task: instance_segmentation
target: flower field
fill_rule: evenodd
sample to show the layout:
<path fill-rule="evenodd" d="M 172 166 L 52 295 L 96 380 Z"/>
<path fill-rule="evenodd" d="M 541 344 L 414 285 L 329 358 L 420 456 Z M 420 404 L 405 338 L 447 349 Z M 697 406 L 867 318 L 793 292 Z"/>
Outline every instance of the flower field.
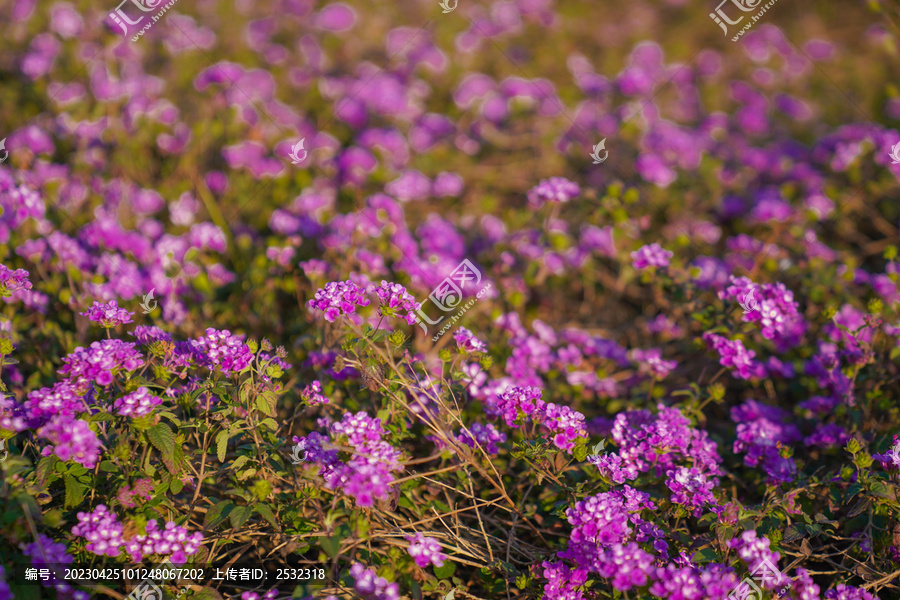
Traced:
<path fill-rule="evenodd" d="M 607 3 L 578 0 L 410 0 L 383 4 L 344 0 L 124 0 L 117 6 L 79 0 L 0 0 L 0 556 L 0 600 L 112 598 L 142 600 L 401 600 L 845 600 L 900 599 L 900 4 L 893 0 L 846 3 L 668 0 Z"/>

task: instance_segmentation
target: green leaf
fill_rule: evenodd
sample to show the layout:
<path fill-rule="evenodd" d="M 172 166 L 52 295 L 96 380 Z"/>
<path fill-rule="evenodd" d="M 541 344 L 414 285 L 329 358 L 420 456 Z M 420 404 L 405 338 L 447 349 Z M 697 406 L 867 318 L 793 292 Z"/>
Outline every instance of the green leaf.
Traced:
<path fill-rule="evenodd" d="M 204 519 L 204 527 L 206 528 L 213 529 L 226 519 L 235 507 L 234 503 L 227 500 L 225 500 L 218 503 L 207 511 L 207 513 Z"/>
<path fill-rule="evenodd" d="M 229 436 L 228 432 L 223 431 L 218 434 L 216 439 L 217 447 L 217 455 L 220 462 L 223 463 L 225 462 L 225 458 Z"/>
<path fill-rule="evenodd" d="M 85 491 L 87 490 L 87 486 L 77 481 L 73 476 L 67 475 L 65 478 L 65 508 L 72 508 L 80 505 L 84 498 Z"/>
<path fill-rule="evenodd" d="M 100 463 L 100 470 L 105 472 L 114 473 L 119 472 L 121 469 L 111 461 L 105 460 Z"/>
<path fill-rule="evenodd" d="M 181 492 L 183 488 L 183 483 L 178 479 L 174 479 L 170 484 L 169 489 L 173 494 L 177 494 Z"/>
<path fill-rule="evenodd" d="M 222 596 L 218 592 L 211 588 L 207 587 L 195 594 L 190 598 L 193 600 L 223 600 Z"/>
<path fill-rule="evenodd" d="M 573 449 L 573 456 L 577 461 L 582 462 L 586 460 L 588 453 L 586 446 L 582 443 L 578 443 Z"/>
<path fill-rule="evenodd" d="M 278 524 L 274 514 L 271 508 L 268 504 L 260 503 L 255 506 L 256 511 L 275 529 L 280 532 L 281 530 Z"/>
<path fill-rule="evenodd" d="M 36 467 L 36 472 L 38 481 L 46 483 L 48 479 L 54 470 L 55 463 L 58 459 L 54 454 L 40 459 Z"/>
<path fill-rule="evenodd" d="M 321 536 L 317 538 L 319 545 L 326 554 L 331 558 L 335 557 L 340 548 L 340 543 L 343 536 L 339 534 L 329 537 Z"/>
<path fill-rule="evenodd" d="M 277 417 L 277 396 L 269 390 L 260 394 L 257 399 L 257 408 L 269 417 Z"/>
<path fill-rule="evenodd" d="M 448 578 L 454 574 L 456 569 L 455 563 L 448 560 L 447 559 L 442 567 L 434 567 L 434 575 L 440 579 L 444 579 Z"/>
<path fill-rule="evenodd" d="M 272 418 L 266 418 L 259 423 L 265 426 L 272 431 L 276 431 L 279 427 L 276 421 Z"/>
<path fill-rule="evenodd" d="M 784 530 L 783 537 L 783 542 L 787 543 L 791 543 L 806 536 L 807 535 L 806 528 L 801 524 L 796 523 L 789 526 Z"/>
<path fill-rule="evenodd" d="M 246 522 L 252 514 L 252 509 L 247 506 L 235 506 L 228 517 L 233 528 L 238 528 Z"/>
<path fill-rule="evenodd" d="M 152 445 L 160 451 L 164 458 L 171 462 L 175 448 L 175 437 L 171 429 L 165 423 L 160 423 L 147 430 L 147 435 Z"/>
<path fill-rule="evenodd" d="M 699 563 L 704 563 L 711 562 L 717 560 L 718 556 L 716 551 L 712 548 L 705 548 L 693 554 L 692 561 Z"/>

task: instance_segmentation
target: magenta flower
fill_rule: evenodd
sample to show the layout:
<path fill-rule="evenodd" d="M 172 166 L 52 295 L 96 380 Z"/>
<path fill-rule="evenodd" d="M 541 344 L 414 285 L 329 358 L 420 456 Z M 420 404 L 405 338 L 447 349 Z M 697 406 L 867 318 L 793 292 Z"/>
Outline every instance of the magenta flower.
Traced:
<path fill-rule="evenodd" d="M 42 450 L 42 456 L 48 456 L 54 453 L 62 461 L 72 460 L 91 470 L 95 466 L 99 458 L 102 446 L 96 435 L 90 428 L 87 422 L 64 416 L 58 416 L 37 430 L 37 435 L 46 439 L 52 444 Z"/>
<path fill-rule="evenodd" d="M 304 388 L 301 393 L 301 398 L 306 401 L 311 405 L 317 405 L 326 404 L 329 402 L 328 398 L 323 395 L 321 384 L 318 380 L 315 380 Z"/>
<path fill-rule="evenodd" d="M 249 347 L 243 341 L 243 336 L 232 334 L 227 330 L 218 330 L 207 327 L 205 336 L 190 341 L 194 354 L 198 357 L 201 364 L 212 370 L 217 370 L 227 374 L 238 373 L 248 367 L 253 357 Z"/>
<path fill-rule="evenodd" d="M 407 311 L 407 314 L 403 317 L 411 326 L 417 322 L 417 317 L 415 312 L 421 305 L 416 302 L 414 297 L 408 293 L 404 286 L 396 283 L 389 283 L 383 280 L 379 287 L 375 288 L 375 292 L 381 302 L 380 310 L 382 315 L 389 316 L 398 315 L 398 311 Z"/>
<path fill-rule="evenodd" d="M 421 533 L 416 533 L 416 536 L 406 536 L 405 539 L 410 542 L 408 553 L 420 568 L 424 568 L 431 564 L 437 567 L 442 567 L 447 557 L 441 551 L 441 545 L 434 538 L 426 537 Z"/>
<path fill-rule="evenodd" d="M 355 313 L 357 307 L 364 307 L 369 305 L 370 301 L 365 295 L 364 290 L 349 280 L 342 282 L 329 282 L 324 288 L 317 291 L 314 299 L 308 302 L 308 308 L 321 310 L 325 312 L 325 319 L 330 322 L 334 322 L 339 315 Z"/>
<path fill-rule="evenodd" d="M 154 406 L 162 404 L 162 400 L 158 397 L 151 394 L 147 387 L 141 386 L 137 390 L 114 401 L 114 407 L 118 415 L 131 417 L 135 418 L 144 416 L 152 412 Z"/>
<path fill-rule="evenodd" d="M 354 563 L 350 569 L 350 574 L 355 580 L 354 587 L 363 600 L 399 600 L 400 597 L 398 584 L 389 582 L 384 578 L 377 575 L 374 569 L 370 568 L 365 568 L 361 563 Z"/>
<path fill-rule="evenodd" d="M 502 443 L 506 441 L 507 435 L 497 430 L 493 424 L 489 424 L 483 425 L 476 422 L 471 425 L 468 432 L 464 430 L 458 434 L 459 440 L 472 448 L 476 448 L 476 442 L 482 446 L 488 454 L 494 454 L 498 452 L 497 443 Z"/>
<path fill-rule="evenodd" d="M 120 549 L 125 542 L 122 536 L 123 532 L 123 527 L 114 513 L 108 511 L 106 505 L 100 504 L 91 513 L 81 512 L 77 513 L 79 523 L 72 528 L 72 534 L 86 538 L 88 542 L 86 549 L 96 555 L 114 557 L 119 555 Z"/>
<path fill-rule="evenodd" d="M 533 188 L 527 193 L 528 203 L 531 208 L 539 208 L 548 202 L 566 203 L 580 194 L 580 187 L 575 183 L 563 177 L 552 177 L 549 179 L 540 181 L 538 185 Z"/>
<path fill-rule="evenodd" d="M 203 534 L 199 532 L 190 534 L 188 530 L 170 521 L 165 524 L 164 529 L 159 530 L 156 519 L 152 519 L 147 522 L 146 529 L 146 534 L 135 536 L 125 542 L 125 548 L 135 563 L 139 563 L 145 555 L 156 555 L 163 558 L 162 562 L 170 561 L 174 564 L 179 565 L 186 563 L 187 556 L 195 554 L 203 541 Z"/>
<path fill-rule="evenodd" d="M 631 253 L 633 260 L 633 265 L 635 269 L 642 270 L 650 266 L 657 267 L 665 267 L 669 265 L 669 262 L 674 253 L 663 249 L 658 243 L 642 246 L 639 250 Z"/>
<path fill-rule="evenodd" d="M 120 324 L 124 324 L 131 323 L 134 313 L 130 312 L 123 308 L 118 307 L 116 300 L 111 300 L 110 302 L 103 304 L 95 301 L 92 307 L 80 314 L 87 317 L 92 321 L 100 323 L 103 327 L 108 328 L 114 327 Z"/>
<path fill-rule="evenodd" d="M 12 270 L 0 263 L 0 297 L 6 298 L 12 295 L 12 293 L 21 290 L 28 290 L 32 288 L 32 283 L 28 280 L 29 272 L 23 269 Z"/>
<path fill-rule="evenodd" d="M 460 326 L 454 334 L 454 339 L 457 343 L 460 350 L 468 353 L 477 352 L 487 352 L 487 348 L 486 344 L 474 336 L 474 335 L 471 331 L 464 327 Z"/>

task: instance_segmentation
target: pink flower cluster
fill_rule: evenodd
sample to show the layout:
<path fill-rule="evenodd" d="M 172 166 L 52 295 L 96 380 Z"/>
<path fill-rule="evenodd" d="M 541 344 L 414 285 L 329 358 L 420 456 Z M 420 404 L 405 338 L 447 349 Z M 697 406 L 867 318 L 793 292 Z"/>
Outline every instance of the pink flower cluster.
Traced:
<path fill-rule="evenodd" d="M 32 283 L 28 280 L 29 272 L 23 269 L 11 269 L 0 263 L 0 297 L 9 297 L 14 292 L 21 290 L 28 290 L 32 288 Z"/>
<path fill-rule="evenodd" d="M 667 267 L 674 253 L 664 249 L 657 243 L 653 243 L 645 246 L 630 254 L 633 260 L 633 265 L 635 269 L 642 270 L 652 266 L 655 267 Z"/>
<path fill-rule="evenodd" d="M 389 283 L 382 280 L 380 286 L 375 288 L 375 292 L 381 302 L 381 314 L 388 316 L 392 316 L 397 315 L 399 311 L 406 311 L 404 318 L 408 324 L 412 325 L 417 322 L 417 316 L 415 311 L 420 307 L 413 296 L 408 293 L 405 287 L 397 283 Z"/>
<path fill-rule="evenodd" d="M 123 537 L 123 527 L 114 513 L 108 511 L 106 505 L 100 504 L 91 512 L 77 512 L 79 523 L 72 528 L 72 534 L 83 537 L 88 541 L 86 549 L 96 555 L 114 557 L 119 555 L 121 546 L 125 543 Z"/>
<path fill-rule="evenodd" d="M 326 320 L 333 323 L 339 315 L 354 314 L 357 307 L 364 307 L 370 305 L 370 300 L 365 297 L 365 291 L 360 287 L 348 279 L 347 281 L 331 282 L 327 283 L 324 288 L 317 291 L 314 298 L 308 302 L 308 308 L 324 311 Z"/>
<path fill-rule="evenodd" d="M 802 438 L 799 429 L 791 422 L 792 416 L 781 408 L 762 404 L 754 400 L 750 400 L 731 409 L 731 417 L 737 424 L 733 451 L 737 454 L 746 452 L 744 464 L 751 467 L 760 465 L 766 474 L 770 482 L 779 483 L 793 480 L 797 468 L 792 459 L 782 457 L 778 448 L 779 443 L 786 446 L 799 442 Z"/>
<path fill-rule="evenodd" d="M 322 386 L 318 379 L 314 381 L 301 390 L 301 398 L 311 405 L 318 405 L 327 404 L 329 401 L 327 397 L 322 394 Z"/>
<path fill-rule="evenodd" d="M 498 448 L 496 444 L 505 442 L 507 438 L 507 434 L 498 431 L 494 425 L 489 423 L 485 425 L 476 422 L 469 427 L 469 431 L 462 430 L 458 435 L 459 440 L 469 446 L 475 448 L 476 442 L 482 446 L 488 454 L 494 454 L 498 452 Z"/>
<path fill-rule="evenodd" d="M 442 567 L 447 557 L 441 551 L 441 545 L 434 539 L 430 537 L 426 537 L 421 533 L 416 533 L 415 536 L 406 536 L 406 540 L 410 542 L 408 553 L 414 560 L 417 566 L 424 568 L 431 564 L 437 567 Z"/>
<path fill-rule="evenodd" d="M 201 364 L 212 370 L 218 370 L 226 374 L 232 374 L 240 372 L 249 365 L 253 357 L 252 353 L 241 335 L 236 335 L 227 330 L 217 330 L 213 328 L 206 328 L 206 335 L 190 342 L 193 349 Z"/>
<path fill-rule="evenodd" d="M 145 535 L 137 535 L 125 542 L 125 547 L 134 562 L 140 562 L 145 555 L 157 555 L 161 557 L 166 557 L 163 562 L 170 561 L 174 564 L 179 565 L 184 564 L 187 556 L 195 554 L 203 541 L 203 534 L 199 532 L 190 534 L 188 530 L 171 521 L 167 522 L 162 530 L 158 529 L 156 518 L 147 522 Z"/>
<path fill-rule="evenodd" d="M 746 349 L 741 340 L 730 340 L 722 336 L 708 332 L 703 335 L 703 340 L 720 355 L 720 365 L 733 370 L 734 377 L 741 379 L 760 378 L 765 376 L 766 372 L 762 364 L 754 360 L 756 353 L 752 350 Z"/>
<path fill-rule="evenodd" d="M 552 177 L 549 179 L 540 181 L 538 185 L 533 188 L 527 193 L 528 203 L 531 208 L 539 208 L 548 202 L 566 203 L 580 194 L 580 187 L 575 183 L 563 177 Z"/>
<path fill-rule="evenodd" d="M 355 582 L 354 587 L 363 600 L 399 600 L 400 596 L 399 591 L 399 586 L 395 583 L 390 583 L 384 578 L 377 575 L 374 569 L 370 568 L 365 568 L 361 563 L 353 563 L 350 569 L 350 575 L 354 578 Z"/>
<path fill-rule="evenodd" d="M 118 415 L 136 418 L 144 416 L 152 412 L 154 406 L 162 404 L 162 399 L 156 396 L 151 394 L 147 387 L 142 386 L 133 392 L 115 400 L 113 405 Z"/>
<path fill-rule="evenodd" d="M 487 348 L 486 344 L 477 338 L 475 336 L 471 331 L 464 327 L 460 326 L 456 331 L 453 336 L 458 345 L 459 349 L 467 353 L 478 352 L 487 353 Z"/>
<path fill-rule="evenodd" d="M 780 350 L 786 350 L 797 345 L 808 326 L 799 311 L 799 305 L 794 299 L 793 293 L 783 284 L 779 282 L 772 284 L 766 283 L 759 285 L 755 284 L 748 278 L 731 276 L 725 289 L 719 292 L 719 298 L 729 299 L 753 309 L 744 313 L 743 322 L 759 323 L 762 337 L 776 342 Z"/>
<path fill-rule="evenodd" d="M 524 416 L 525 420 L 532 420 L 549 429 L 555 446 L 571 454 L 577 439 L 587 437 L 584 415 L 568 407 L 544 402 L 541 388 L 515 386 L 499 395 L 495 407 L 508 426 L 517 427 L 517 421 Z"/>
<path fill-rule="evenodd" d="M 383 439 L 385 435 L 380 419 L 371 417 L 363 411 L 354 414 L 346 412 L 341 421 L 333 423 L 330 428 L 331 439 L 336 440 L 342 436 L 347 436 L 347 443 L 354 449 L 351 458 L 345 463 L 339 459 L 337 450 L 325 450 L 324 445 L 328 443 L 328 438 L 315 432 L 306 437 L 295 437 L 294 441 L 306 452 L 307 461 L 319 465 L 320 473 L 329 489 L 338 489 L 355 498 L 359 506 L 371 507 L 376 499 L 387 499 L 395 471 L 402 470 L 401 453 Z"/>
<path fill-rule="evenodd" d="M 153 484 L 151 479 L 147 478 L 141 478 L 135 482 L 133 486 L 123 486 L 117 494 L 117 499 L 122 506 L 130 508 L 135 508 L 134 498 L 139 497 L 148 500 L 152 498 L 153 492 Z"/>
<path fill-rule="evenodd" d="M 50 388 L 43 388 L 29 392 L 23 406 L 28 419 L 28 426 L 34 428 L 39 427 L 53 417 L 58 416 L 74 417 L 79 412 L 85 410 L 85 406 L 81 396 L 73 384 L 68 381 L 61 381 L 56 383 Z"/>
<path fill-rule="evenodd" d="M 654 468 L 658 477 L 679 466 L 676 461 L 690 461 L 700 474 L 712 476 L 714 485 L 718 484 L 716 477 L 722 473 L 718 466 L 721 462 L 715 442 L 709 440 L 707 432 L 690 427 L 690 422 L 678 409 L 659 404 L 656 416 L 645 410 L 631 411 L 617 414 L 612 429 L 612 439 L 619 447 L 619 451 L 589 458 L 589 462 L 596 465 L 602 474 L 618 484 L 636 478 L 638 474 Z"/>
<path fill-rule="evenodd" d="M 102 386 L 108 386 L 113 380 L 113 375 L 120 370 L 132 372 L 145 364 L 142 356 L 133 343 L 125 342 L 118 339 L 106 339 L 93 342 L 88 348 L 78 347 L 73 352 L 63 359 L 64 366 L 59 369 L 58 373 L 65 376 L 81 389 L 85 388 L 90 381 Z"/>
<path fill-rule="evenodd" d="M 54 453 L 61 461 L 73 460 L 85 467 L 90 469 L 94 468 L 99 458 L 102 446 L 96 435 L 90 428 L 87 422 L 64 416 L 58 416 L 37 430 L 37 435 L 48 440 L 51 445 L 42 449 L 42 456 L 48 456 Z"/>
<path fill-rule="evenodd" d="M 733 539 L 728 543 L 730 547 L 737 550 L 737 554 L 746 565 L 751 574 L 764 568 L 772 577 L 766 577 L 762 582 L 765 589 L 775 589 L 788 583 L 788 578 L 778 570 L 778 562 L 781 554 L 769 550 L 770 542 L 767 538 L 760 538 L 754 530 L 744 531 L 741 536 Z"/>
<path fill-rule="evenodd" d="M 88 317 L 91 321 L 100 323 L 104 328 L 111 328 L 121 324 L 125 324 L 133 322 L 131 317 L 135 314 L 123 308 L 118 307 L 116 300 L 112 300 L 104 304 L 95 301 L 92 306 L 80 315 Z"/>

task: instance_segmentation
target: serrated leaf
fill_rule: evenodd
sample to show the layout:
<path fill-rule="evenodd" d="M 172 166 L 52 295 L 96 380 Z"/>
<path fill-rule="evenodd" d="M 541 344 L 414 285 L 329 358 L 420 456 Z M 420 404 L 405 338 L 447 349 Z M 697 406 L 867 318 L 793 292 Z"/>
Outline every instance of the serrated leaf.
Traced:
<path fill-rule="evenodd" d="M 121 469 L 111 461 L 105 460 L 100 463 L 100 470 L 106 472 L 112 473 L 119 472 Z"/>
<path fill-rule="evenodd" d="M 869 503 L 869 498 L 863 497 L 858 499 L 848 513 L 848 517 L 854 517 L 865 511 L 868 507 Z"/>
<path fill-rule="evenodd" d="M 260 426 L 265 426 L 272 431 L 276 431 L 279 427 L 276 421 L 272 418 L 266 418 L 260 422 Z"/>
<path fill-rule="evenodd" d="M 173 479 L 169 486 L 170 491 L 174 494 L 177 494 L 181 492 L 183 488 L 183 484 L 180 479 Z"/>
<path fill-rule="evenodd" d="M 218 459 L 221 463 L 225 463 L 225 458 L 229 436 L 228 432 L 223 431 L 218 434 L 216 438 L 217 450 L 217 455 Z"/>
<path fill-rule="evenodd" d="M 278 524 L 274 514 L 271 508 L 268 504 L 260 503 L 255 506 L 256 511 L 275 529 L 280 532 L 281 530 Z"/>
<path fill-rule="evenodd" d="M 584 445 L 578 444 L 573 449 L 573 456 L 577 461 L 582 462 L 586 460 L 588 453 L 587 449 Z"/>
<path fill-rule="evenodd" d="M 229 515 L 230 522 L 233 528 L 238 528 L 248 520 L 252 513 L 252 509 L 247 506 L 236 506 Z"/>
<path fill-rule="evenodd" d="M 783 535 L 783 542 L 790 543 L 807 536 L 806 528 L 801 524 L 794 523 L 785 528 Z"/>
<path fill-rule="evenodd" d="M 223 598 L 218 592 L 211 588 L 207 587 L 192 596 L 192 600 L 223 600 Z"/>
<path fill-rule="evenodd" d="M 36 467 L 36 473 L 38 481 L 46 483 L 51 474 L 53 473 L 55 464 L 58 459 L 54 454 L 40 459 Z"/>
<path fill-rule="evenodd" d="M 206 528 L 213 529 L 227 518 L 235 507 L 234 503 L 227 500 L 225 500 L 218 503 L 207 511 L 204 520 L 204 527 Z"/>
<path fill-rule="evenodd" d="M 84 498 L 85 491 L 87 490 L 87 486 L 79 482 L 72 475 L 67 475 L 65 478 L 65 508 L 73 508 L 80 505 Z"/>
<path fill-rule="evenodd" d="M 170 471 L 174 471 L 174 462 L 173 458 L 176 443 L 174 434 L 170 428 L 165 423 L 160 423 L 147 430 L 147 435 L 152 445 L 160 451 L 164 462 Z"/>
<path fill-rule="evenodd" d="M 275 403 L 273 399 L 267 398 L 265 394 L 260 394 L 256 399 L 256 406 L 259 411 L 265 414 L 269 417 L 274 417 L 277 413 L 275 412 L 274 405 Z"/>

